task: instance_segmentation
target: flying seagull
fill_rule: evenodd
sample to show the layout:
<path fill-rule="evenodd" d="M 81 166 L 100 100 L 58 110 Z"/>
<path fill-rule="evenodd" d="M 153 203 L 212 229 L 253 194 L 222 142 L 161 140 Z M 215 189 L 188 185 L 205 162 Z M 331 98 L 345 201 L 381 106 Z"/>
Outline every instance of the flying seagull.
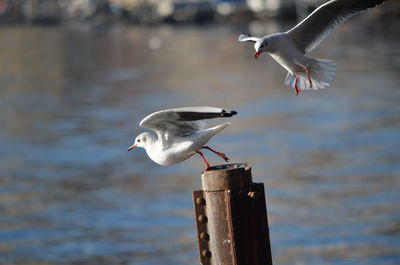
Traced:
<path fill-rule="evenodd" d="M 303 90 L 308 89 L 321 89 L 329 85 L 335 75 L 336 65 L 330 60 L 314 59 L 307 56 L 327 35 L 349 18 L 367 9 L 382 3 L 387 0 L 331 0 L 319 7 L 301 22 L 288 31 L 269 35 L 259 38 L 243 33 L 239 36 L 238 40 L 242 42 L 254 42 L 255 54 L 256 60 L 262 52 L 268 52 L 272 57 L 288 71 L 285 81 L 286 84 L 292 87 L 297 95 Z"/>
<path fill-rule="evenodd" d="M 184 161 L 196 153 L 201 156 L 206 166 L 206 171 L 210 166 L 200 149 L 207 149 L 219 156 L 227 162 L 229 159 L 224 153 L 218 152 L 205 145 L 213 136 L 231 124 L 228 122 L 224 123 L 211 128 L 206 128 L 206 124 L 199 120 L 227 117 L 231 117 L 238 113 L 235 111 L 227 111 L 221 108 L 211 107 L 187 107 L 183 108 L 170 109 L 158 111 L 147 116 L 140 122 L 140 126 L 154 131 L 156 135 L 146 132 L 139 134 L 136 138 L 133 145 L 129 147 L 128 151 L 140 146 L 145 149 L 148 156 L 156 163 L 164 166 L 171 165 Z"/>

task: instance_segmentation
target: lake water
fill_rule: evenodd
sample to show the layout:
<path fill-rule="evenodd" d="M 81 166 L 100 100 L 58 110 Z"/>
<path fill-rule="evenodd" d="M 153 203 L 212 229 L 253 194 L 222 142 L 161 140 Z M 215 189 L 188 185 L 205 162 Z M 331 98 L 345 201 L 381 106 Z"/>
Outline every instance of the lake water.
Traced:
<path fill-rule="evenodd" d="M 57 264 L 90 264 L 179 265 L 198 264 L 198 257 L 191 197 L 192 190 L 200 189 L 200 173 L 203 168 L 201 159 L 195 156 L 181 164 L 163 168 L 151 162 L 143 150 L 127 151 L 135 136 L 144 130 L 137 125 L 141 119 L 153 111 L 171 107 L 204 105 L 219 106 L 238 111 L 230 126 L 210 142 L 210 146 L 227 154 L 233 162 L 246 162 L 252 165 L 255 182 L 265 182 L 274 264 L 387 265 L 400 264 L 400 36 L 398 21 L 373 23 L 358 18 L 342 26 L 312 53 L 312 57 L 333 59 L 337 65 L 337 74 L 331 86 L 323 91 L 307 91 L 298 96 L 283 83 L 286 71 L 265 54 L 255 61 L 253 46 L 236 42 L 239 32 L 250 31 L 258 35 L 289 28 L 276 22 L 254 23 L 247 25 L 164 26 L 151 27 L 119 26 L 100 28 L 85 26 L 41 27 L 16 26 L 0 27 L 0 264 L 48 265 Z M 224 162 L 210 153 L 205 153 L 212 165 Z"/>

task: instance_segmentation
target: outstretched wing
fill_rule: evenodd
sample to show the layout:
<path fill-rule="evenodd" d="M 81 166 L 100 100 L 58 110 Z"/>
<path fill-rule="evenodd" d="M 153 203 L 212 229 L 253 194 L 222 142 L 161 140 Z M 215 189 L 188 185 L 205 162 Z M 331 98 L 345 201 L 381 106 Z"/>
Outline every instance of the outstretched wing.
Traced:
<path fill-rule="evenodd" d="M 234 111 L 227 111 L 221 108 L 211 107 L 185 107 L 187 108 L 182 108 L 163 110 L 150 114 L 141 121 L 139 125 L 146 128 L 153 130 L 161 137 L 164 139 L 171 135 L 176 136 L 184 136 L 192 134 L 196 131 L 204 129 L 206 124 L 200 120 L 224 117 L 231 117 L 237 113 Z"/>
<path fill-rule="evenodd" d="M 319 7 L 307 17 L 293 28 L 287 32 L 289 39 L 291 39 L 299 49 L 305 53 L 309 53 L 330 33 L 338 26 L 354 15 L 358 14 L 367 9 L 382 3 L 387 0 L 332 0 Z"/>
<path fill-rule="evenodd" d="M 257 42 L 255 41 L 259 40 L 259 38 L 253 37 L 249 34 L 245 33 L 244 33 L 240 34 L 240 35 L 238 39 L 238 41 L 243 42 Z"/>

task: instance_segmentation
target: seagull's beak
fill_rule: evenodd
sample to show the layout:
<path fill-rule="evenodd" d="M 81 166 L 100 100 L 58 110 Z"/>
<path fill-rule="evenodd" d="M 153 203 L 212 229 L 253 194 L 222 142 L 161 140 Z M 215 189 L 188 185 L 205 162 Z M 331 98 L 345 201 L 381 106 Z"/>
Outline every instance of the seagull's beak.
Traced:
<path fill-rule="evenodd" d="M 132 151 L 131 150 L 136 148 L 137 147 L 134 143 L 133 145 L 129 147 L 128 151 Z"/>
<path fill-rule="evenodd" d="M 258 58 L 261 53 L 262 52 L 256 52 L 254 56 L 256 60 L 257 58 L 258 60 Z"/>

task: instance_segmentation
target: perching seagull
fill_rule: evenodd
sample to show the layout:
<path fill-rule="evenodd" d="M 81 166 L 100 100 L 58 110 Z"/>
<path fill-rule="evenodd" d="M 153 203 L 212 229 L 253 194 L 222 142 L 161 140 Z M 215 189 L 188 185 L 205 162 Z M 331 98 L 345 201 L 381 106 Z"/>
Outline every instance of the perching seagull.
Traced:
<path fill-rule="evenodd" d="M 336 66 L 331 60 L 313 59 L 307 56 L 327 35 L 349 18 L 367 9 L 382 3 L 387 0 L 331 0 L 319 7 L 301 22 L 287 32 L 272 34 L 259 38 L 243 33 L 239 36 L 238 40 L 242 42 L 253 42 L 256 51 L 255 58 L 257 59 L 261 53 L 267 52 L 280 64 L 289 71 L 284 82 L 293 88 L 298 96 L 301 90 L 323 88 L 329 85 L 335 75 Z"/>
<path fill-rule="evenodd" d="M 133 145 L 129 147 L 128 151 L 140 146 L 145 149 L 148 156 L 156 163 L 165 166 L 175 164 L 184 161 L 196 153 L 201 156 L 206 166 L 206 171 L 210 166 L 200 149 L 207 149 L 215 153 L 227 162 L 229 159 L 224 153 L 218 152 L 205 145 L 213 136 L 231 124 L 228 122 L 224 123 L 211 128 L 206 129 L 206 124 L 199 120 L 227 117 L 231 117 L 238 113 L 235 111 L 227 111 L 221 108 L 211 107 L 188 107 L 163 110 L 150 114 L 140 122 L 140 126 L 154 131 L 156 135 L 146 132 L 139 134 L 136 138 Z"/>

